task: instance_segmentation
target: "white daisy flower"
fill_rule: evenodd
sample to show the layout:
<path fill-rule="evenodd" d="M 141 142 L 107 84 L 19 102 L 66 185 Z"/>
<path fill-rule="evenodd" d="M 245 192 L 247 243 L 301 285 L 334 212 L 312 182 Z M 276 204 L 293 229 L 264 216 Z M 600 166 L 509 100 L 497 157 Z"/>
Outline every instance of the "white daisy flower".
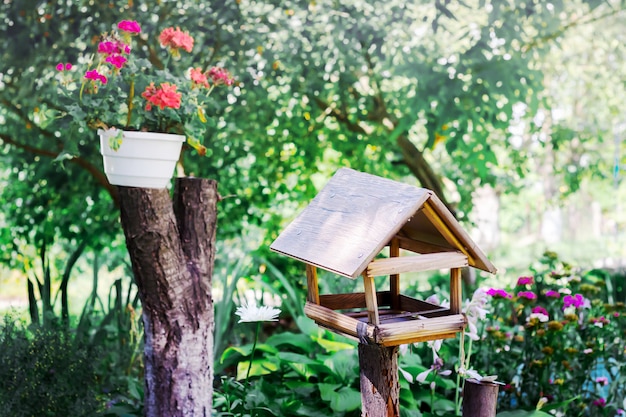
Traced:
<path fill-rule="evenodd" d="M 256 322 L 277 321 L 281 310 L 277 308 L 266 306 L 244 305 L 237 308 L 235 314 L 241 318 L 237 323 L 248 322 Z"/>

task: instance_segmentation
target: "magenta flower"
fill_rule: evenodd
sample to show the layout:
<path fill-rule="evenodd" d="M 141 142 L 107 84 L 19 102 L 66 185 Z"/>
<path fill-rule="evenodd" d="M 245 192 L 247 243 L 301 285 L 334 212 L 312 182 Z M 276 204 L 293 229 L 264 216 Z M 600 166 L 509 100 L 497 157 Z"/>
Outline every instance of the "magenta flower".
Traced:
<path fill-rule="evenodd" d="M 532 284 L 534 283 L 534 281 L 533 277 L 529 276 L 521 276 L 523 277 L 519 277 L 517 282 L 517 286 L 522 286 Z"/>
<path fill-rule="evenodd" d="M 574 306 L 575 308 L 579 308 L 583 306 L 585 302 L 585 301 L 584 297 L 580 294 L 575 294 L 574 296 L 570 295 L 566 295 L 563 299 L 564 304 L 563 308 L 568 308 L 566 307 Z"/>
<path fill-rule="evenodd" d="M 544 307 L 540 306 L 536 306 L 532 309 L 532 313 L 541 314 L 543 314 L 547 316 L 549 315 L 547 310 Z"/>
<path fill-rule="evenodd" d="M 85 74 L 85 78 L 96 81 L 100 81 L 103 85 L 107 83 L 107 77 L 102 74 L 99 73 L 96 69 L 88 71 Z"/>
<path fill-rule="evenodd" d="M 554 298 L 560 298 L 560 294 L 558 291 L 552 290 L 548 290 L 545 292 L 545 296 L 547 297 Z"/>
<path fill-rule="evenodd" d="M 533 300 L 537 298 L 537 296 L 534 292 L 530 291 L 521 291 L 517 293 L 517 296 L 520 298 L 525 298 L 529 300 Z"/>
<path fill-rule="evenodd" d="M 234 80 L 230 74 L 226 69 L 217 67 L 213 67 L 208 71 L 208 75 L 212 80 L 215 85 L 224 85 L 231 86 Z"/>
<path fill-rule="evenodd" d="M 603 398 L 599 398 L 593 401 L 593 405 L 597 406 L 602 408 L 606 406 L 606 400 Z"/>
<path fill-rule="evenodd" d="M 139 33 L 141 32 L 141 28 L 138 22 L 136 21 L 123 20 L 118 23 L 118 28 L 123 31 L 125 31 L 131 33 Z"/>
<path fill-rule="evenodd" d="M 508 294 L 505 290 L 500 289 L 490 288 L 490 289 L 486 291 L 486 294 L 495 298 L 499 297 L 504 298 L 508 298 L 508 299 L 512 298 L 512 295 Z"/>
<path fill-rule="evenodd" d="M 72 64 L 70 63 L 58 63 L 55 68 L 59 71 L 70 70 L 71 70 L 72 66 Z"/>
<path fill-rule="evenodd" d="M 119 69 L 121 69 L 127 61 L 127 60 L 124 56 L 120 55 L 111 55 L 106 58 L 105 61 L 112 64 L 114 66 Z"/>

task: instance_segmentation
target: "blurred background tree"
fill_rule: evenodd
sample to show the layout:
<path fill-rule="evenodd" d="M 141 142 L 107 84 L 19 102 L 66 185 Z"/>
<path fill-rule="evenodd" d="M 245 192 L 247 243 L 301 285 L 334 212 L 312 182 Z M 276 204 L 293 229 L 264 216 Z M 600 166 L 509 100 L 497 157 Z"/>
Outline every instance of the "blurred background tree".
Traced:
<path fill-rule="evenodd" d="M 623 0 L 527 1 L 350 1 L 237 1 L 231 2 L 59 1 L 11 0 L 1 6 L 0 115 L 0 153 L 3 232 L 0 242 L 4 263 L 29 275 L 37 264 L 43 277 L 57 263 L 58 286 L 78 255 L 110 248 L 120 237 L 115 191 L 103 177 L 95 132 L 69 132 L 55 106 L 57 62 L 74 62 L 79 53 L 92 48 L 99 34 L 122 18 L 135 19 L 148 27 L 180 26 L 196 36 L 196 46 L 188 61 L 197 65 L 225 65 L 239 81 L 232 91 L 216 91 L 216 107 L 209 109 L 217 126 L 203 141 L 210 150 L 206 159 L 187 152 L 183 163 L 188 174 L 216 179 L 224 199 L 220 205 L 219 240 L 245 236 L 260 255 L 267 255 L 267 243 L 312 198 L 339 166 L 346 166 L 433 189 L 467 225 L 475 224 L 482 244 L 508 266 L 511 244 L 528 247 L 529 257 L 546 246 L 575 238 L 595 244 L 594 256 L 624 256 L 612 244 L 622 238 L 624 219 L 619 203 L 624 195 L 620 169 L 623 165 L 625 42 Z M 478 209 L 494 204 L 490 212 L 472 211 L 477 194 L 490 196 L 478 204 Z M 46 261 L 51 245 L 58 249 L 54 262 Z M 45 279 L 39 278 L 41 290 L 46 293 Z"/>

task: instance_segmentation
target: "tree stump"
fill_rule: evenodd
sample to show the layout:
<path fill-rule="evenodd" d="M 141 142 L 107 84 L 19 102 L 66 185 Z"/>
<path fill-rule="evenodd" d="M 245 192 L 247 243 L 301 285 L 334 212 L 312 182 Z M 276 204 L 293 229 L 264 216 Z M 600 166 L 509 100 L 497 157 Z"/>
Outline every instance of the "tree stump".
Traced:
<path fill-rule="evenodd" d="M 463 392 L 463 417 L 495 417 L 496 415 L 498 392 L 499 388 L 497 384 L 489 382 L 481 382 L 475 379 L 470 378 L 465 381 Z"/>
<path fill-rule="evenodd" d="M 149 417 L 210 416 L 212 411 L 213 351 L 213 332 L 214 322 L 211 283 L 215 251 L 215 237 L 218 195 L 216 181 L 202 179 L 180 178 L 176 180 L 173 202 L 167 189 L 119 187 L 121 220 L 140 298 L 142 302 L 145 345 L 145 395 L 144 414 Z"/>
<path fill-rule="evenodd" d="M 399 393 L 400 389 L 398 373 L 398 346 L 387 347 L 376 344 L 359 343 L 358 350 L 360 369 L 360 388 L 362 400 L 362 417 L 399 417 Z"/>

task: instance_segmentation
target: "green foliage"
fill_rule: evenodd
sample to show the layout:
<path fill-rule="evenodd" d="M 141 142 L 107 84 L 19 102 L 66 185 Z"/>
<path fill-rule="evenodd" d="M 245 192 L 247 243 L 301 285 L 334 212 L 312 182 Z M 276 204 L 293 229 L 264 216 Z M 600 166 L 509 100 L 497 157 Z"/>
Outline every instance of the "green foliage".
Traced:
<path fill-rule="evenodd" d="M 349 344 L 320 329 L 308 319 L 300 316 L 297 320 L 302 333 L 283 332 L 270 336 L 267 340 L 256 347 L 257 356 L 251 359 L 252 345 L 245 345 L 226 349 L 220 360 L 224 368 L 233 370 L 235 376 L 222 378 L 222 385 L 216 388 L 214 405 L 218 416 L 236 415 L 319 416 L 329 415 L 346 416 L 356 415 L 360 407 L 360 394 L 358 388 L 358 361 L 354 344 Z M 246 381 L 246 371 L 252 359 L 250 379 Z"/>
<path fill-rule="evenodd" d="M 61 328 L 49 327 L 33 327 L 29 330 L 16 324 L 7 315 L 0 331 L 0 404 L 0 416 L 6 417 L 57 416 L 63 415 L 74 416 L 92 416 L 102 407 L 98 390 L 96 367 L 93 358 L 98 357 L 99 351 L 76 343 L 72 335 Z"/>

